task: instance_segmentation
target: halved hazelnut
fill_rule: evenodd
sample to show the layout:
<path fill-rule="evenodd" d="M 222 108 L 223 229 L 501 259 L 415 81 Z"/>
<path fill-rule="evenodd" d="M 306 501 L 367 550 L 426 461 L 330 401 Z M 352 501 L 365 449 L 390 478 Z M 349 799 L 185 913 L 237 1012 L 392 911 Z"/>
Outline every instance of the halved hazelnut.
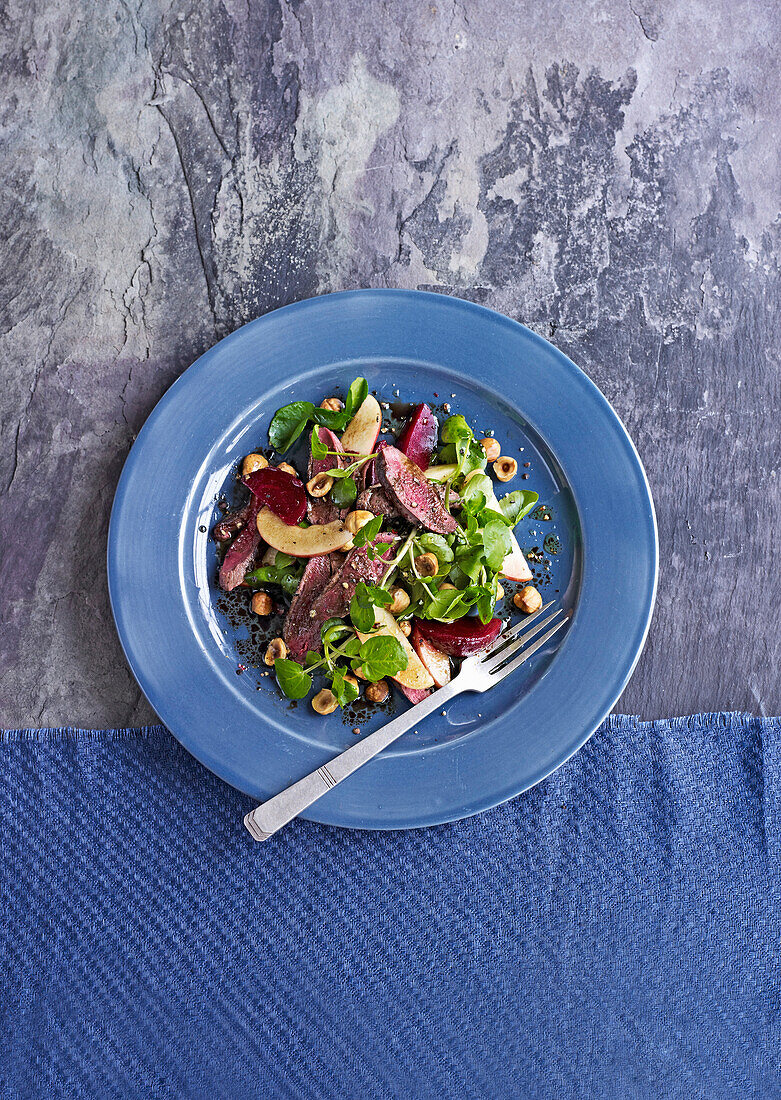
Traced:
<path fill-rule="evenodd" d="M 336 710 L 338 705 L 336 697 L 330 689 L 322 689 L 312 698 L 312 707 L 318 714 L 325 715 L 331 714 Z"/>
<path fill-rule="evenodd" d="M 388 698 L 390 691 L 388 684 L 384 679 L 371 683 L 366 687 L 364 695 L 367 700 L 372 703 L 382 703 Z"/>
<path fill-rule="evenodd" d="M 267 666 L 273 666 L 277 659 L 285 659 L 288 654 L 287 646 L 282 638 L 274 638 L 267 648 L 264 658 L 264 661 Z"/>
<path fill-rule="evenodd" d="M 326 397 L 321 403 L 319 407 L 326 410 L 338 412 L 343 408 L 343 403 L 338 397 Z"/>
<path fill-rule="evenodd" d="M 404 636 L 409 637 L 412 631 L 412 624 L 410 620 L 403 620 L 398 624 L 401 631 Z"/>
<path fill-rule="evenodd" d="M 312 497 L 319 498 L 324 496 L 332 489 L 334 482 L 334 478 L 324 472 L 315 475 L 307 484 L 307 490 Z"/>
<path fill-rule="evenodd" d="M 432 577 L 436 575 L 439 569 L 439 563 L 437 558 L 432 552 L 427 552 L 417 556 L 414 560 L 417 573 L 423 577 Z"/>
<path fill-rule="evenodd" d="M 295 477 L 299 477 L 297 470 L 293 466 L 286 462 L 281 462 L 277 468 L 290 474 Z"/>
<path fill-rule="evenodd" d="M 513 458 L 506 456 L 500 456 L 493 464 L 493 469 L 497 479 L 503 482 L 509 481 L 516 475 L 518 467 L 517 461 Z"/>

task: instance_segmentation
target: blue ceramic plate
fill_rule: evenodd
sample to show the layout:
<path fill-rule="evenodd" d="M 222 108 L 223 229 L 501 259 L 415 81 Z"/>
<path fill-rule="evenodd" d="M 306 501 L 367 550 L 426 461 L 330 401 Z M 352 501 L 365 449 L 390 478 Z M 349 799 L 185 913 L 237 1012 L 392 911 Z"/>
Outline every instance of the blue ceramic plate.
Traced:
<path fill-rule="evenodd" d="M 318 717 L 305 702 L 293 707 L 279 695 L 262 662 L 261 621 L 248 614 L 246 589 L 227 597 L 217 589 L 215 547 L 209 535 L 221 495 L 233 497 L 236 467 L 243 455 L 266 444 L 269 420 L 278 407 L 295 399 L 321 400 L 363 374 L 382 402 L 427 402 L 462 412 L 481 435 L 490 429 L 519 464 L 519 475 L 508 487 L 534 488 L 545 508 L 523 519 L 516 532 L 544 595 L 574 609 L 574 619 L 559 647 L 542 651 L 519 672 L 485 695 L 462 695 L 314 805 L 308 817 L 340 826 L 387 829 L 428 825 L 464 817 L 503 802 L 543 779 L 580 747 L 614 706 L 642 651 L 655 598 L 658 550 L 653 504 L 642 465 L 626 431 L 601 393 L 575 365 L 541 337 L 493 311 L 451 297 L 419 292 L 372 290 L 328 295 L 280 309 L 238 330 L 201 357 L 168 391 L 148 419 L 124 467 L 112 511 L 108 553 L 110 595 L 120 638 L 133 672 L 159 717 L 192 754 L 228 782 L 262 801 L 355 742 L 354 725 L 367 732 L 388 720 L 388 710 Z"/>

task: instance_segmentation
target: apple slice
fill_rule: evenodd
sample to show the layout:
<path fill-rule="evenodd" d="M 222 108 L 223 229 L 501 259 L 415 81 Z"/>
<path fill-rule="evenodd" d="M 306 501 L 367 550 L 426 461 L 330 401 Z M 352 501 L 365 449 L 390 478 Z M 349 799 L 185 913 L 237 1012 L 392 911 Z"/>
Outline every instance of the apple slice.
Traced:
<path fill-rule="evenodd" d="M 284 523 L 267 505 L 259 511 L 257 518 L 257 528 L 261 538 L 276 550 L 294 557 L 306 558 L 329 553 L 344 548 L 354 537 L 341 521 L 335 521 L 331 523 L 302 528 Z"/>
<path fill-rule="evenodd" d="M 509 580 L 520 582 L 526 582 L 534 578 L 519 545 L 513 531 L 509 531 L 511 546 L 510 552 L 504 559 L 500 575 Z M 498 512 L 501 511 L 497 497 L 492 490 L 486 501 L 487 507 Z M 467 475 L 465 483 L 469 481 L 471 477 L 483 471 L 476 470 Z"/>
<path fill-rule="evenodd" d="M 425 476 L 430 480 L 440 483 L 445 481 L 455 473 L 457 468 L 456 464 L 442 464 L 428 467 L 425 471 Z"/>
<path fill-rule="evenodd" d="M 391 677 L 403 687 L 414 690 L 424 690 L 434 686 L 434 678 L 425 666 L 402 631 L 393 616 L 384 608 L 376 607 L 375 612 L 375 621 L 379 630 L 374 635 L 358 632 L 358 636 L 362 642 L 378 633 L 396 638 L 406 652 L 408 659 L 406 668 Z"/>
<path fill-rule="evenodd" d="M 365 455 L 373 453 L 380 429 L 382 418 L 380 406 L 375 398 L 370 393 L 359 407 L 342 435 L 341 442 L 342 450 L 346 452 Z"/>
<path fill-rule="evenodd" d="M 415 628 L 412 633 L 411 638 L 413 646 L 421 660 L 432 676 L 437 687 L 442 687 L 449 683 L 451 678 L 451 668 L 449 656 L 439 649 Z"/>

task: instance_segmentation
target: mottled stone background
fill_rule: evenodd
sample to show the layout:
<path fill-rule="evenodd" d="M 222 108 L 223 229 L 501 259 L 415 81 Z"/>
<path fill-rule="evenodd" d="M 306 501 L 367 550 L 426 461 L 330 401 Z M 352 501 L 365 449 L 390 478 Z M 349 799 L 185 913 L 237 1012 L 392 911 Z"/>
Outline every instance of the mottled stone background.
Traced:
<path fill-rule="evenodd" d="M 586 370 L 617 408 L 639 447 L 654 489 L 662 538 L 660 594 L 649 645 L 619 707 L 649 718 L 721 707 L 780 712 L 781 630 L 779 443 L 781 85 L 778 0 L 562 0 L 547 2 L 411 0 L 173 1 L 6 0 L 0 15 L 2 94 L 1 344 L 2 720 L 5 725 L 136 725 L 152 717 L 122 658 L 110 615 L 104 569 L 107 518 L 115 485 L 130 443 L 159 396 L 193 359 L 230 330 L 282 303 L 337 289 L 372 285 L 434 288 L 492 305 L 550 338 Z"/>

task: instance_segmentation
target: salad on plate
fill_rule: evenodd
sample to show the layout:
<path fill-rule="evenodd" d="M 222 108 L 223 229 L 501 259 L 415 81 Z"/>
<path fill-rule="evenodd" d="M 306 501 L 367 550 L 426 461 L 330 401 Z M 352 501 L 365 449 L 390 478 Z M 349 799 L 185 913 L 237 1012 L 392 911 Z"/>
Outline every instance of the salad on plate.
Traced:
<path fill-rule="evenodd" d="M 395 438 L 383 431 L 383 408 L 362 377 L 352 382 L 344 401 L 331 395 L 319 404 L 298 400 L 276 411 L 269 428 L 269 454 L 284 456 L 305 432 L 310 449 L 305 473 L 284 460 L 272 465 L 261 452 L 245 456 L 239 477 L 248 499 L 220 519 L 212 530 L 221 552 L 219 583 L 224 591 L 247 590 L 253 612 L 266 617 L 281 605 L 286 609 L 281 636 L 271 639 L 264 658 L 285 697 L 303 700 L 319 680 L 326 685 L 311 698 L 318 714 L 328 714 L 362 696 L 369 704 L 386 702 L 393 684 L 413 704 L 450 681 L 454 661 L 489 647 L 503 624 L 494 611 L 504 595 L 503 581 L 519 585 L 511 604 L 526 614 L 538 610 L 543 601 L 513 531 L 517 523 L 538 504 L 536 492 L 504 486 L 517 476 L 518 464 L 489 432 L 479 439 L 462 414 L 450 414 L 441 423 L 428 403 L 415 405 Z"/>

